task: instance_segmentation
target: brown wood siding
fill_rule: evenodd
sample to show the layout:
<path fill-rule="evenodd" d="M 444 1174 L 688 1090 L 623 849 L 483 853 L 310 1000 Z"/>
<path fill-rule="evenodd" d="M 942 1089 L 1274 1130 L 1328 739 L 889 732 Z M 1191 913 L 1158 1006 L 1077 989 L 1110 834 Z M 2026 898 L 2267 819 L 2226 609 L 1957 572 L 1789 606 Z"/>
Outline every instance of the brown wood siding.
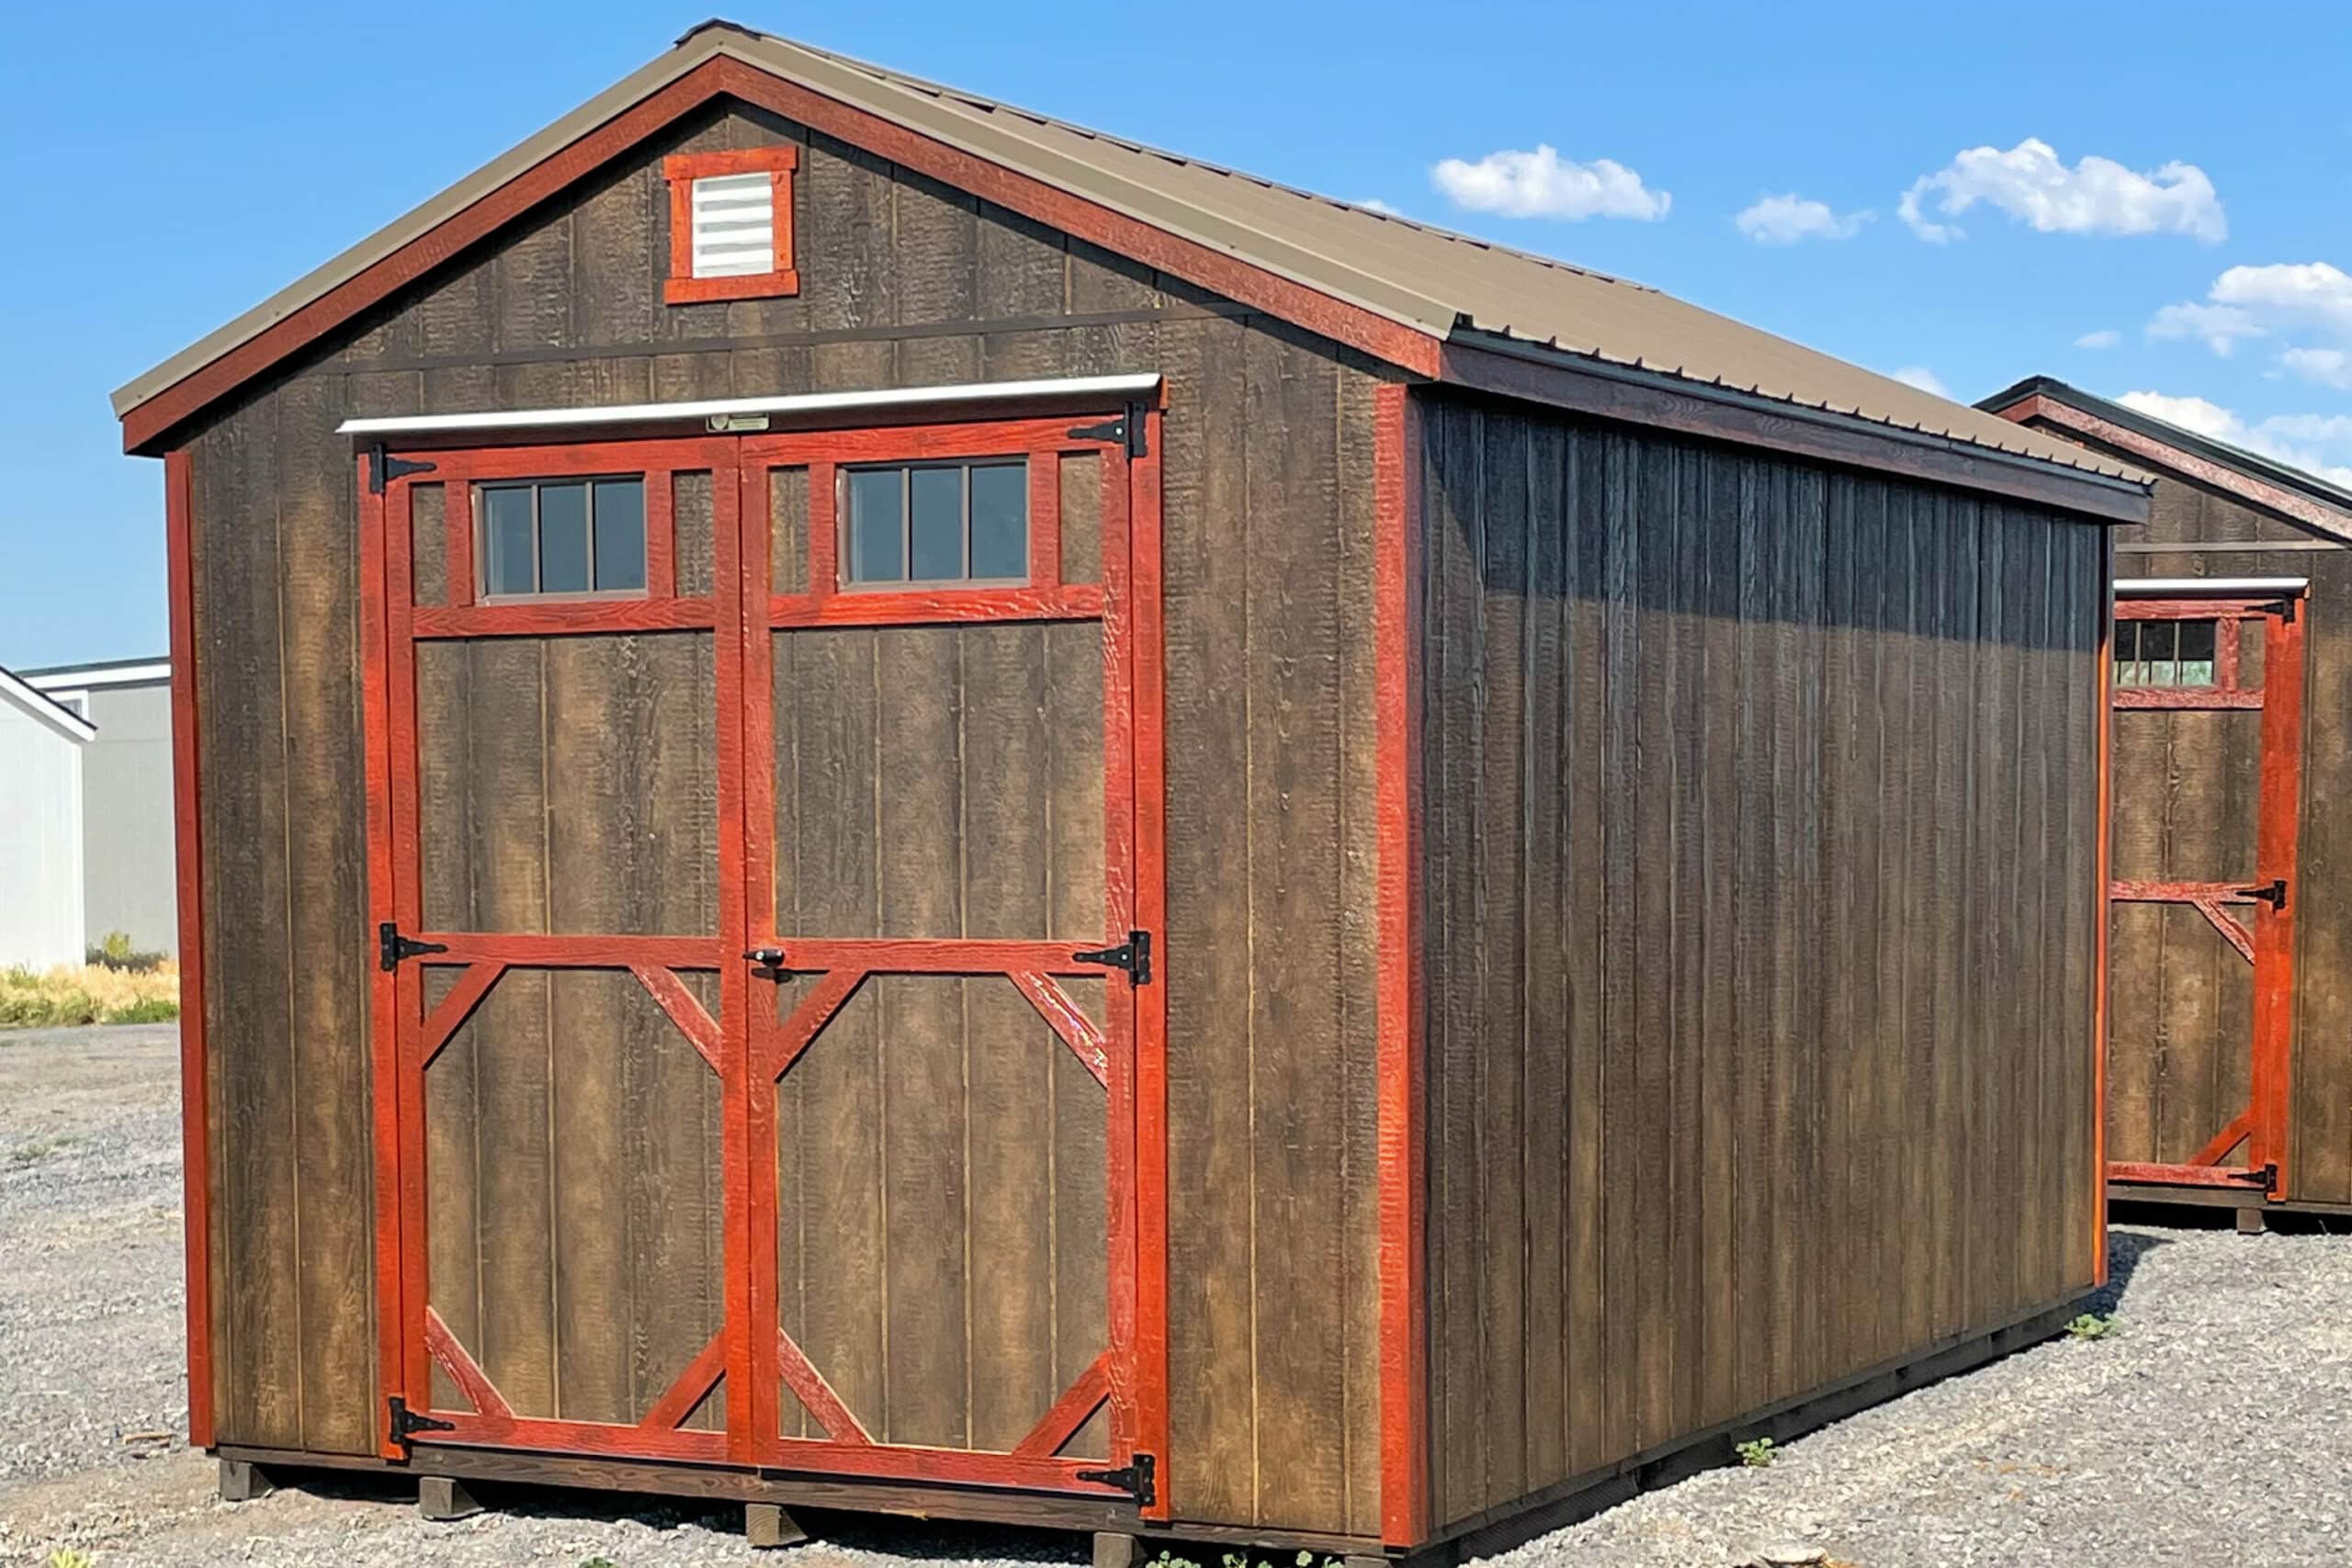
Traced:
<path fill-rule="evenodd" d="M 1424 678 L 1433 1485 L 1440 1521 L 1462 1520 L 1616 1461 L 2059 1301 L 2092 1281 L 2091 1008 L 2099 532 L 2032 508 L 1447 399 L 1425 424 Z"/>
<path fill-rule="evenodd" d="M 777 1125 L 779 1299 L 782 1325 L 876 1440 L 1010 1450 L 1108 1345 L 1105 1091 L 1008 979 L 893 976 L 868 980 L 781 1080 Z M 1101 940 L 1104 926 L 1102 628 L 1084 624 L 784 631 L 773 634 L 776 930 L 804 936 Z M 1063 1452 L 1105 1457 L 1108 1430 L 1099 1416 Z M 786 1436 L 824 1435 L 786 1390 Z M 1099 1021 L 1103 983 L 1071 979 L 1064 987 Z M 789 1018 L 812 981 L 780 987 L 778 1018 Z"/>
<path fill-rule="evenodd" d="M 2165 476 L 2156 484 L 2150 524 L 2119 531 L 2119 544 L 2188 547 L 2118 553 L 2118 577 L 2307 576 L 2305 724 L 2296 919 L 2296 988 L 2288 1198 L 2322 1202 L 2352 1203 L 2352 841 L 2318 829 L 2330 807 L 2352 792 L 2352 550 L 2187 479 Z M 2165 766 L 2191 783 L 2249 772 L 2256 743 L 2250 726 L 2206 725 L 2203 734 L 2175 733 Z M 2120 1034 L 2110 1070 L 2115 1085 L 2110 1114 L 2127 1135 L 2142 1118 L 2154 1130 L 2168 1125 L 2155 1062 L 2135 1059 Z M 2171 978 L 2167 970 L 2140 1004 L 2196 1011 L 2227 1003 Z M 2120 728 L 2115 778 L 2118 843 L 2129 813 L 2142 806 L 2134 782 L 2152 764 L 2128 765 Z M 2326 547 L 2291 550 L 2232 550 L 2237 543 L 2316 542 Z M 2234 1092 L 2245 1071 L 2245 1031 L 2240 1029 L 2232 1077 L 2218 1093 Z M 2224 1077 L 2222 1064 L 2186 1063 L 2190 1084 Z M 2120 906 L 2115 914 L 2118 931 L 2148 914 Z M 2119 1029 L 2132 987 L 2119 983 L 2115 991 Z M 2247 802 L 2245 829 L 2251 832 L 2252 805 Z"/>
<path fill-rule="evenodd" d="M 1370 525 L 1371 373 L 1360 359 L 782 121 L 731 112 L 687 125 L 475 253 L 194 435 L 211 1056 L 219 1111 L 221 1439 L 346 1452 L 367 1449 L 381 1419 L 371 1374 L 366 985 L 354 485 L 338 417 L 1148 370 L 1165 373 L 1169 826 L 1171 1448 L 1164 1470 L 1180 1518 L 1369 1535 L 1378 1531 L 1373 1037 Z M 796 197 L 802 293 L 792 298 L 665 307 L 666 152 L 774 142 L 803 144 Z"/>

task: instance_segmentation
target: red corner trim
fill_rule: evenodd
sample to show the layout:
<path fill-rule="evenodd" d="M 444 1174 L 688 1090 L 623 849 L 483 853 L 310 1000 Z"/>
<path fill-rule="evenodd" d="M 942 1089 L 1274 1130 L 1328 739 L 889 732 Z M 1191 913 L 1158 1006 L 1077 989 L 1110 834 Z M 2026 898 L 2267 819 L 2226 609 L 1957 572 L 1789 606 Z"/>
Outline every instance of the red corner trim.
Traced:
<path fill-rule="evenodd" d="M 1391 1547 L 1412 1548 L 1428 1539 L 1430 1524 L 1424 1171 L 1419 741 L 1420 690 L 1418 614 L 1419 413 L 1409 388 L 1391 381 L 1375 390 L 1374 609 L 1378 726 L 1376 738 L 1377 919 L 1380 947 L 1394 958 L 1381 972 L 1376 1010 L 1377 1169 L 1381 1305 L 1379 1339 L 1383 1538 Z"/>
<path fill-rule="evenodd" d="M 184 1211 L 189 1440 L 198 1449 L 213 1446 L 215 1422 L 210 1320 L 209 1080 L 205 1027 L 199 745 L 192 548 L 192 458 L 187 447 L 165 454 L 166 532 L 178 942 L 180 964 L 180 1061 L 185 1193 Z"/>

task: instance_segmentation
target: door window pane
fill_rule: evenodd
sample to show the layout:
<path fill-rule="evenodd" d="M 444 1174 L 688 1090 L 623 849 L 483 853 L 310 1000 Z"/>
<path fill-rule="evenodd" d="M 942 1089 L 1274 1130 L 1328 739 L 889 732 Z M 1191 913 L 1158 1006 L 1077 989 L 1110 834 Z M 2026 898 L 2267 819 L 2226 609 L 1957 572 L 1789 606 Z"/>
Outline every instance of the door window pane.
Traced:
<path fill-rule="evenodd" d="M 2211 686 L 2216 682 L 2217 623 L 2212 621 L 2178 622 L 2177 660 L 2176 668 L 2177 683 L 2184 686 Z"/>
<path fill-rule="evenodd" d="M 539 592 L 549 593 L 585 593 L 591 587 L 588 526 L 588 488 L 584 483 L 548 484 L 539 489 Z"/>
<path fill-rule="evenodd" d="M 485 575 L 485 592 L 493 595 L 531 593 L 537 590 L 533 518 L 533 491 L 528 486 L 489 488 L 482 491 Z"/>
<path fill-rule="evenodd" d="M 970 577 L 978 580 L 1020 580 L 1027 577 L 1027 474 L 1025 463 L 977 466 L 970 472 Z"/>
<path fill-rule="evenodd" d="M 643 590 L 646 585 L 644 480 L 636 478 L 596 480 L 594 485 L 594 588 L 600 592 Z"/>
<path fill-rule="evenodd" d="M 854 469 L 848 477 L 850 553 L 849 579 L 865 582 L 903 581 L 906 575 L 903 547 L 905 469 Z"/>
<path fill-rule="evenodd" d="M 966 469 L 958 466 L 918 468 L 910 470 L 910 579 L 929 581 L 956 580 L 965 576 L 963 490 Z"/>
<path fill-rule="evenodd" d="M 2180 620 L 2118 620 L 2114 637 L 2114 681 L 2120 688 L 2214 687 L 2221 682 L 2218 660 L 2219 622 L 2211 619 Z"/>
<path fill-rule="evenodd" d="M 848 514 L 846 582 L 852 584 L 1026 581 L 1028 550 L 1027 465 L 1023 459 L 916 464 L 848 469 L 845 484 Z"/>
<path fill-rule="evenodd" d="M 646 529 L 643 477 L 535 481 L 482 486 L 479 492 L 483 594 L 492 597 L 537 594 L 557 595 L 641 592 L 646 588 Z"/>

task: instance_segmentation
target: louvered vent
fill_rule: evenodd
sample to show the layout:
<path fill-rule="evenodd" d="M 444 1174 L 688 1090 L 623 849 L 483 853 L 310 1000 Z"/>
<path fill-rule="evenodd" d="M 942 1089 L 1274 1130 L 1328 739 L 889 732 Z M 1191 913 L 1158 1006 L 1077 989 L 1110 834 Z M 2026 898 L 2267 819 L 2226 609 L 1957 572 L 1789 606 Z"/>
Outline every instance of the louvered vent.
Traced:
<path fill-rule="evenodd" d="M 721 277 L 763 275 L 775 270 L 774 176 L 764 172 L 701 177 L 691 182 L 692 271 L 695 277 Z"/>

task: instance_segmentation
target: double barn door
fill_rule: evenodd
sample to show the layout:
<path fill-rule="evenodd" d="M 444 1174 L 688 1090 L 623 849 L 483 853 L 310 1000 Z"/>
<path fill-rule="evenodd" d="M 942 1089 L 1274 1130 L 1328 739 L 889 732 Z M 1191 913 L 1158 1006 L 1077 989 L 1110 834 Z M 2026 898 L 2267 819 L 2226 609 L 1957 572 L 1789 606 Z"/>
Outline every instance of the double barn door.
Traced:
<path fill-rule="evenodd" d="M 2298 581 L 2254 592 L 2201 591 L 2186 585 L 2120 583 L 2114 628 L 2108 1142 L 2109 1180 L 2136 1186 L 2230 1188 L 2274 1198 L 2287 1193 L 2305 608 Z"/>
<path fill-rule="evenodd" d="M 1158 910 L 1158 477 L 1149 414 L 1074 419 L 363 456 L 376 995 L 386 1453 L 440 1444 L 749 1465 L 786 1472 L 1019 1487 L 1144 1501 L 1159 1427 L 1158 996 L 1148 968 Z"/>

